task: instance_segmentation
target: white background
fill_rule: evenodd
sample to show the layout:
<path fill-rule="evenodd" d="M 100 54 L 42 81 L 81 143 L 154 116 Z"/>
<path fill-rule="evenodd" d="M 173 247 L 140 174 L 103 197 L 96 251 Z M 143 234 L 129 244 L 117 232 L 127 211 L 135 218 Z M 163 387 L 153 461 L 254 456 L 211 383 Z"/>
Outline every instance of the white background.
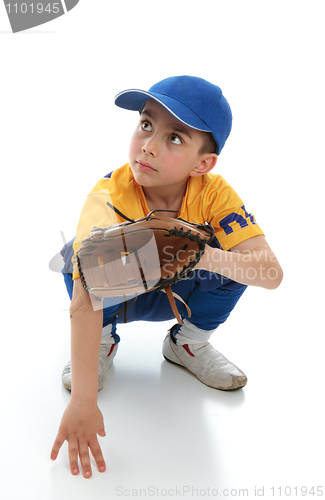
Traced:
<path fill-rule="evenodd" d="M 2 322 L 1 347 L 1 498 L 18 499 L 112 498 L 162 496 L 194 498 L 199 496 L 227 496 L 240 496 L 239 488 L 247 488 L 252 499 L 257 488 L 271 499 L 272 488 L 291 488 L 291 498 L 302 498 L 300 487 L 324 486 L 324 339 L 324 235 L 323 199 L 325 82 L 324 63 L 324 18 L 322 1 L 239 1 L 115 2 L 82 0 L 71 12 L 49 23 L 21 33 L 12 34 L 4 6 L 0 4 L 1 78 L 0 82 Z M 234 187 L 258 221 L 284 269 L 285 279 L 277 291 L 249 288 L 226 324 L 214 335 L 211 343 L 247 373 L 249 381 L 244 390 L 226 394 L 206 387 L 185 371 L 162 360 L 161 343 L 170 324 L 144 323 L 119 326 L 122 343 L 99 400 L 108 435 L 100 441 L 108 465 L 105 475 L 95 471 L 91 480 L 70 476 L 66 444 L 54 464 L 48 457 L 69 395 L 61 385 L 60 374 L 69 357 L 69 303 L 61 275 L 49 270 L 49 262 L 62 246 L 61 231 L 68 240 L 73 236 L 84 199 L 97 180 L 128 160 L 128 143 L 138 115 L 114 106 L 114 95 L 127 88 L 148 88 L 164 77 L 183 74 L 199 76 L 221 86 L 234 115 L 233 130 L 215 169 Z"/>

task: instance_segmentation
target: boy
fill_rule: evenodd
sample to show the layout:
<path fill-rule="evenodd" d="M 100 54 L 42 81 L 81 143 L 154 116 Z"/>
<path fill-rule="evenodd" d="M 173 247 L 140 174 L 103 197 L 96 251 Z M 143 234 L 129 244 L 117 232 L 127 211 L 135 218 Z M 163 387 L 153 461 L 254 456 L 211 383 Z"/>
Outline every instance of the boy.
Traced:
<path fill-rule="evenodd" d="M 163 342 L 163 354 L 166 359 L 187 368 L 202 382 L 210 387 L 222 390 L 231 390 L 243 387 L 247 381 L 245 374 L 214 349 L 208 341 L 215 329 L 225 321 L 248 285 L 274 289 L 282 281 L 282 270 L 252 214 L 247 213 L 243 202 L 222 177 L 209 173 L 213 168 L 231 130 L 232 117 L 229 105 L 218 87 L 202 79 L 188 76 L 168 78 L 151 87 L 150 91 L 130 90 L 121 93 L 115 98 L 118 106 L 140 112 L 140 119 L 132 138 L 129 151 L 129 163 L 116 170 L 97 183 L 85 202 L 80 219 L 74 244 L 75 253 L 80 247 L 82 239 L 89 235 L 93 226 L 104 227 L 115 223 L 106 204 L 107 199 L 123 213 L 134 219 L 145 216 L 150 210 L 175 210 L 175 216 L 197 223 L 209 222 L 216 230 L 215 244 L 208 247 L 190 279 L 174 284 L 173 289 L 190 307 L 192 314 L 190 322 L 185 308 L 180 307 L 184 325 L 173 326 Z M 65 278 L 71 298 L 71 362 L 63 372 L 63 384 L 71 390 L 71 399 L 64 413 L 51 455 L 55 460 L 64 441 L 68 441 L 71 474 L 79 474 L 78 454 L 85 478 L 91 476 L 89 453 L 90 448 L 100 472 L 105 471 L 105 463 L 96 435 L 105 436 L 103 417 L 97 405 L 97 392 L 102 387 L 107 371 L 117 351 L 119 339 L 115 326 L 127 316 L 128 321 L 140 320 L 159 321 L 171 319 L 173 315 L 165 294 L 155 291 L 140 295 L 134 303 L 122 305 L 106 302 L 100 310 L 94 310 L 88 293 L 83 289 L 75 267 L 72 279 L 66 273 Z"/>

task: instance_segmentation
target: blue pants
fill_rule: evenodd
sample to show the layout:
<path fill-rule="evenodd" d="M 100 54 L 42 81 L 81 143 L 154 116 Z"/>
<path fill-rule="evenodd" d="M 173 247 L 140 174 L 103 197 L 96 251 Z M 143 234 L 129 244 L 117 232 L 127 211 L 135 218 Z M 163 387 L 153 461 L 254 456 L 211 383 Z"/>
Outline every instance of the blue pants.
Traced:
<path fill-rule="evenodd" d="M 217 274 L 202 270 L 195 270 L 187 280 L 182 280 L 172 286 L 172 291 L 180 295 L 190 308 L 192 314 L 189 320 L 186 307 L 176 299 L 176 304 L 182 318 L 187 319 L 194 325 L 203 330 L 213 330 L 226 320 L 247 287 Z M 163 292 L 157 290 L 139 295 L 135 301 L 123 302 L 112 306 L 109 302 L 110 298 L 103 301 L 103 327 L 112 324 L 112 334 L 117 344 L 120 339 L 116 332 L 117 323 L 137 321 L 163 321 L 173 319 L 174 315 L 167 297 Z M 71 300 L 73 291 L 72 269 L 71 258 L 73 254 L 72 244 L 73 239 L 60 250 L 66 264 L 62 270 L 67 290 Z"/>

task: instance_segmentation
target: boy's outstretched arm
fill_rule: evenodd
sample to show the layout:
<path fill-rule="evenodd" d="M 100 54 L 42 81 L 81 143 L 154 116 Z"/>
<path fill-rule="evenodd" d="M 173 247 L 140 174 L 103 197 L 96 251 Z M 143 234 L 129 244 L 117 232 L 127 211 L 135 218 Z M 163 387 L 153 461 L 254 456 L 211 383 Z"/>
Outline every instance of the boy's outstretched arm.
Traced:
<path fill-rule="evenodd" d="M 260 235 L 251 238 L 233 247 L 230 252 L 207 246 L 205 252 L 200 261 L 196 266 L 196 269 L 204 269 L 221 275 L 243 284 L 262 287 L 268 289 L 276 289 L 280 284 L 283 277 L 283 271 L 275 255 L 268 244 L 264 236 Z"/>
<path fill-rule="evenodd" d="M 64 441 L 68 441 L 69 461 L 72 474 L 79 474 L 78 459 L 79 455 L 84 477 L 90 477 L 92 473 L 90 464 L 89 447 L 100 472 L 104 472 L 106 467 L 100 446 L 96 435 L 105 436 L 103 417 L 97 405 L 98 385 L 98 365 L 102 328 L 103 314 L 102 309 L 94 312 L 88 293 L 83 289 L 80 279 L 75 279 L 70 311 L 71 321 L 71 399 L 63 415 L 57 435 L 51 451 L 51 459 L 55 460 Z"/>

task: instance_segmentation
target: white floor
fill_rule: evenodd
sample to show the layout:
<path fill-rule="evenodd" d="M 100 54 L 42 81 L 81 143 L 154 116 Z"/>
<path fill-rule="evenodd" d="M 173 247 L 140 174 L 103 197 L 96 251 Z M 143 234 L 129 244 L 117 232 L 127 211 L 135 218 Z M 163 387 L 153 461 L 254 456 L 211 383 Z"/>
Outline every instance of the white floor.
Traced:
<path fill-rule="evenodd" d="M 299 308 L 286 303 L 286 284 L 276 291 L 249 289 L 226 324 L 213 337 L 213 344 L 247 373 L 249 381 L 244 389 L 230 393 L 214 390 L 203 385 L 192 374 L 164 360 L 161 353 L 161 344 L 167 329 L 173 322 L 118 325 L 122 341 L 104 389 L 99 393 L 98 402 L 104 417 L 107 436 L 100 439 L 107 466 L 106 473 L 100 474 L 93 463 L 93 478 L 73 477 L 69 471 L 66 442 L 56 462 L 49 460 L 50 450 L 69 396 L 60 381 L 61 370 L 69 358 L 69 323 L 66 300 L 59 275 L 53 273 L 50 280 L 58 292 L 58 298 L 50 303 L 40 296 L 38 314 L 22 305 L 21 328 L 17 338 L 5 336 L 2 366 L 3 393 L 1 418 L 2 444 L 1 471 L 1 498 L 32 500 L 69 499 L 72 485 L 74 497 L 82 500 L 91 497 L 96 499 L 161 496 L 186 498 L 226 496 L 272 496 L 291 488 L 291 496 L 299 498 L 303 487 L 321 486 L 324 482 L 323 465 L 323 356 L 319 349 L 320 332 L 299 315 Z M 254 319 L 249 318 L 249 307 L 254 302 Z M 52 319 L 46 328 L 42 325 L 48 314 Z M 29 333 L 26 324 L 33 325 Z"/>

